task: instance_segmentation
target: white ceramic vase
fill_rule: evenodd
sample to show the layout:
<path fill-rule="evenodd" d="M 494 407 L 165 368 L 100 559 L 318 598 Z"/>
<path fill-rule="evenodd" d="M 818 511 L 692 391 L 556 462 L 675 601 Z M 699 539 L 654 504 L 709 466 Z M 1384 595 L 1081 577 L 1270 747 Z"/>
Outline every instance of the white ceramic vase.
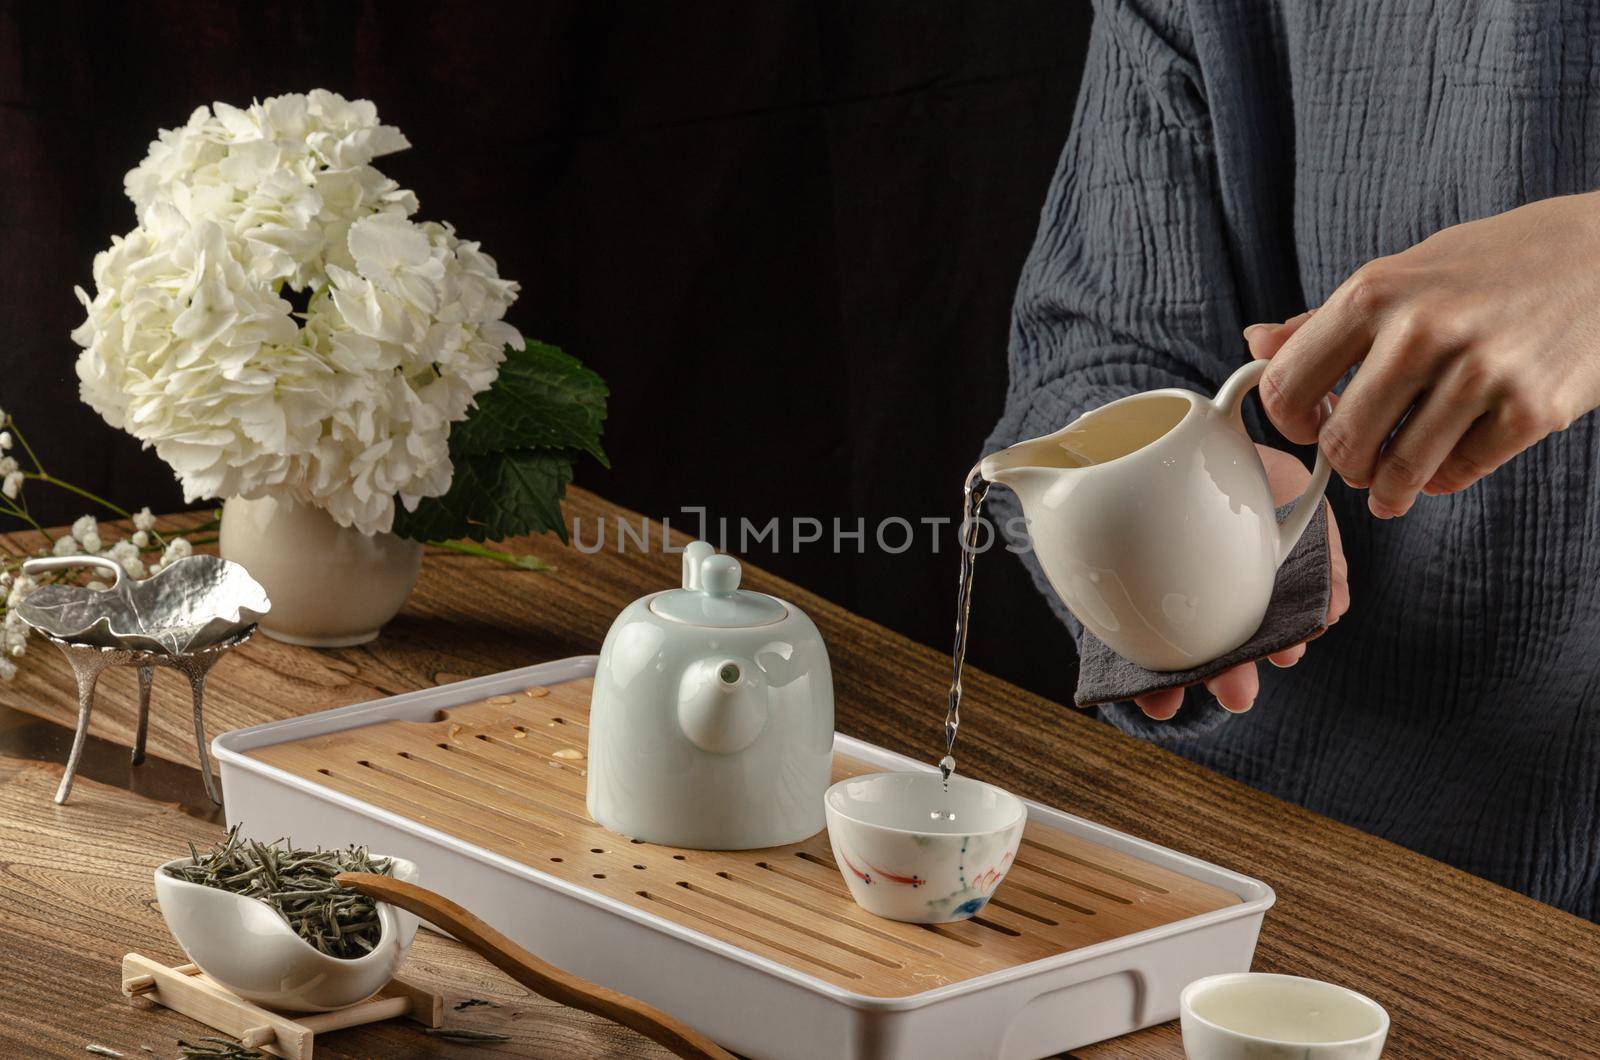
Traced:
<path fill-rule="evenodd" d="M 234 498 L 224 504 L 220 535 L 221 556 L 242 565 L 265 588 L 273 607 L 260 626 L 262 632 L 282 642 L 315 647 L 343 647 L 369 642 L 399 612 L 419 576 L 422 551 L 421 544 L 389 534 L 368 535 L 339 525 L 321 508 L 268 498 L 253 500 Z"/>

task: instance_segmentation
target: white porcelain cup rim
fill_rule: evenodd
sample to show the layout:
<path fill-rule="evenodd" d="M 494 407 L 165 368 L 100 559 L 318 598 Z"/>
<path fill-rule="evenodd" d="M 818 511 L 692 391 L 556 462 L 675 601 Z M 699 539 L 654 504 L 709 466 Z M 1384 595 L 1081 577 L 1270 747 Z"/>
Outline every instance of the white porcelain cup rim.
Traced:
<path fill-rule="evenodd" d="M 1015 826 L 1027 813 L 1026 806 L 1018 796 L 996 785 L 957 774 L 949 778 L 950 790 L 964 801 L 992 796 L 1000 803 L 995 808 L 976 810 L 987 815 L 980 822 L 983 827 L 974 827 L 967 813 L 959 814 L 953 822 L 937 822 L 930 818 L 927 823 L 903 826 L 886 823 L 862 812 L 862 807 L 872 804 L 850 797 L 849 790 L 852 786 L 882 786 L 895 783 L 904 784 L 915 790 L 945 783 L 936 771 L 906 770 L 863 774 L 843 779 L 830 786 L 824 795 L 826 806 L 831 812 L 854 826 L 910 835 L 964 835 L 979 836 L 1001 833 Z M 939 799 L 911 800 L 919 807 L 925 809 L 935 806 Z"/>
<path fill-rule="evenodd" d="M 287 922 L 283 922 L 283 937 L 294 939 L 304 951 L 307 961 L 337 962 L 337 966 L 348 969 L 358 969 L 390 958 L 386 944 L 392 939 L 399 945 L 405 945 L 397 910 L 390 903 L 379 901 L 375 903 L 380 926 L 379 944 L 372 951 L 355 958 L 338 958 L 325 953 L 301 938 Z M 164 863 L 156 869 L 156 875 L 179 892 L 191 889 L 211 895 L 222 895 L 239 902 L 249 902 L 270 908 L 252 896 L 209 886 L 184 879 L 168 872 L 169 868 L 193 863 L 193 858 L 185 856 Z M 415 865 L 407 859 L 388 857 L 394 864 L 396 879 L 414 879 L 417 874 Z M 181 947 L 185 940 L 177 939 Z"/>
<path fill-rule="evenodd" d="M 1250 1042 L 1287 1048 L 1305 1048 L 1330 1049 L 1360 1045 L 1387 1037 L 1392 1021 L 1383 1006 L 1368 996 L 1348 987 L 1314 978 L 1275 973 L 1253 972 L 1234 972 L 1203 977 L 1188 984 L 1180 994 L 1180 1011 L 1182 1015 L 1206 1027 Z M 1307 1041 L 1267 1037 L 1225 1025 L 1199 1015 L 1194 1011 L 1193 1001 L 1200 992 L 1240 983 L 1264 981 L 1304 983 L 1318 990 L 1352 999 L 1376 1015 L 1378 1023 L 1373 1031 L 1347 1039 L 1323 1041 Z"/>

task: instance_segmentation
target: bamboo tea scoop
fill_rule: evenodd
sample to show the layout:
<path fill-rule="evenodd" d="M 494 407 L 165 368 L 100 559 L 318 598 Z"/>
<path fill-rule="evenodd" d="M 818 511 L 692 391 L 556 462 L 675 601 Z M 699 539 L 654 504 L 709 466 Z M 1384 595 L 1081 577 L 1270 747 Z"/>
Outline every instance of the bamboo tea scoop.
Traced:
<path fill-rule="evenodd" d="M 680 1057 L 733 1060 L 732 1055 L 692 1028 L 642 1001 L 605 988 L 564 971 L 540 959 L 449 899 L 416 885 L 382 875 L 363 873 L 343 873 L 334 878 L 339 885 L 401 908 L 445 930 L 521 984 L 552 1001 L 607 1018 L 656 1041 Z"/>

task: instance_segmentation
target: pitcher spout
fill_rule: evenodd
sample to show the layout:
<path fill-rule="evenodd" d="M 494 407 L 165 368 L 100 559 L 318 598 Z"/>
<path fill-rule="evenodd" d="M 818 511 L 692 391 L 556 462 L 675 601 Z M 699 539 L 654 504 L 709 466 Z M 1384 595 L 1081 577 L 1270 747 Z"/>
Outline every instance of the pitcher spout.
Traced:
<path fill-rule="evenodd" d="M 1087 463 L 1072 451 L 1067 437 L 1069 428 L 1044 437 L 1027 440 L 985 457 L 979 463 L 978 472 L 984 480 L 1006 486 L 1025 500 L 1040 492 Z"/>

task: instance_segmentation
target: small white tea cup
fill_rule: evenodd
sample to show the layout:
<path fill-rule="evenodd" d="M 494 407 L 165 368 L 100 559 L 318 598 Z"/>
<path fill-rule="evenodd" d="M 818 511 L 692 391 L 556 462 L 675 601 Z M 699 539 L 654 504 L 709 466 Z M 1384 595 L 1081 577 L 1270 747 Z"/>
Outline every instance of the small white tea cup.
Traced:
<path fill-rule="evenodd" d="M 868 912 L 890 919 L 914 923 L 944 923 L 967 919 L 982 910 L 1012 864 L 1026 823 L 1026 807 L 1019 798 L 995 786 L 956 775 L 946 783 L 938 773 L 900 772 L 856 776 L 833 784 L 825 794 L 825 815 L 834 858 L 854 900 Z"/>
<path fill-rule="evenodd" d="M 1209 976 L 1190 983 L 1180 994 L 1180 1020 L 1185 1053 L 1189 1060 L 1376 1060 L 1382 1053 L 1391 1021 L 1382 1006 L 1362 994 L 1334 984 L 1296 976 L 1246 972 Z"/>

